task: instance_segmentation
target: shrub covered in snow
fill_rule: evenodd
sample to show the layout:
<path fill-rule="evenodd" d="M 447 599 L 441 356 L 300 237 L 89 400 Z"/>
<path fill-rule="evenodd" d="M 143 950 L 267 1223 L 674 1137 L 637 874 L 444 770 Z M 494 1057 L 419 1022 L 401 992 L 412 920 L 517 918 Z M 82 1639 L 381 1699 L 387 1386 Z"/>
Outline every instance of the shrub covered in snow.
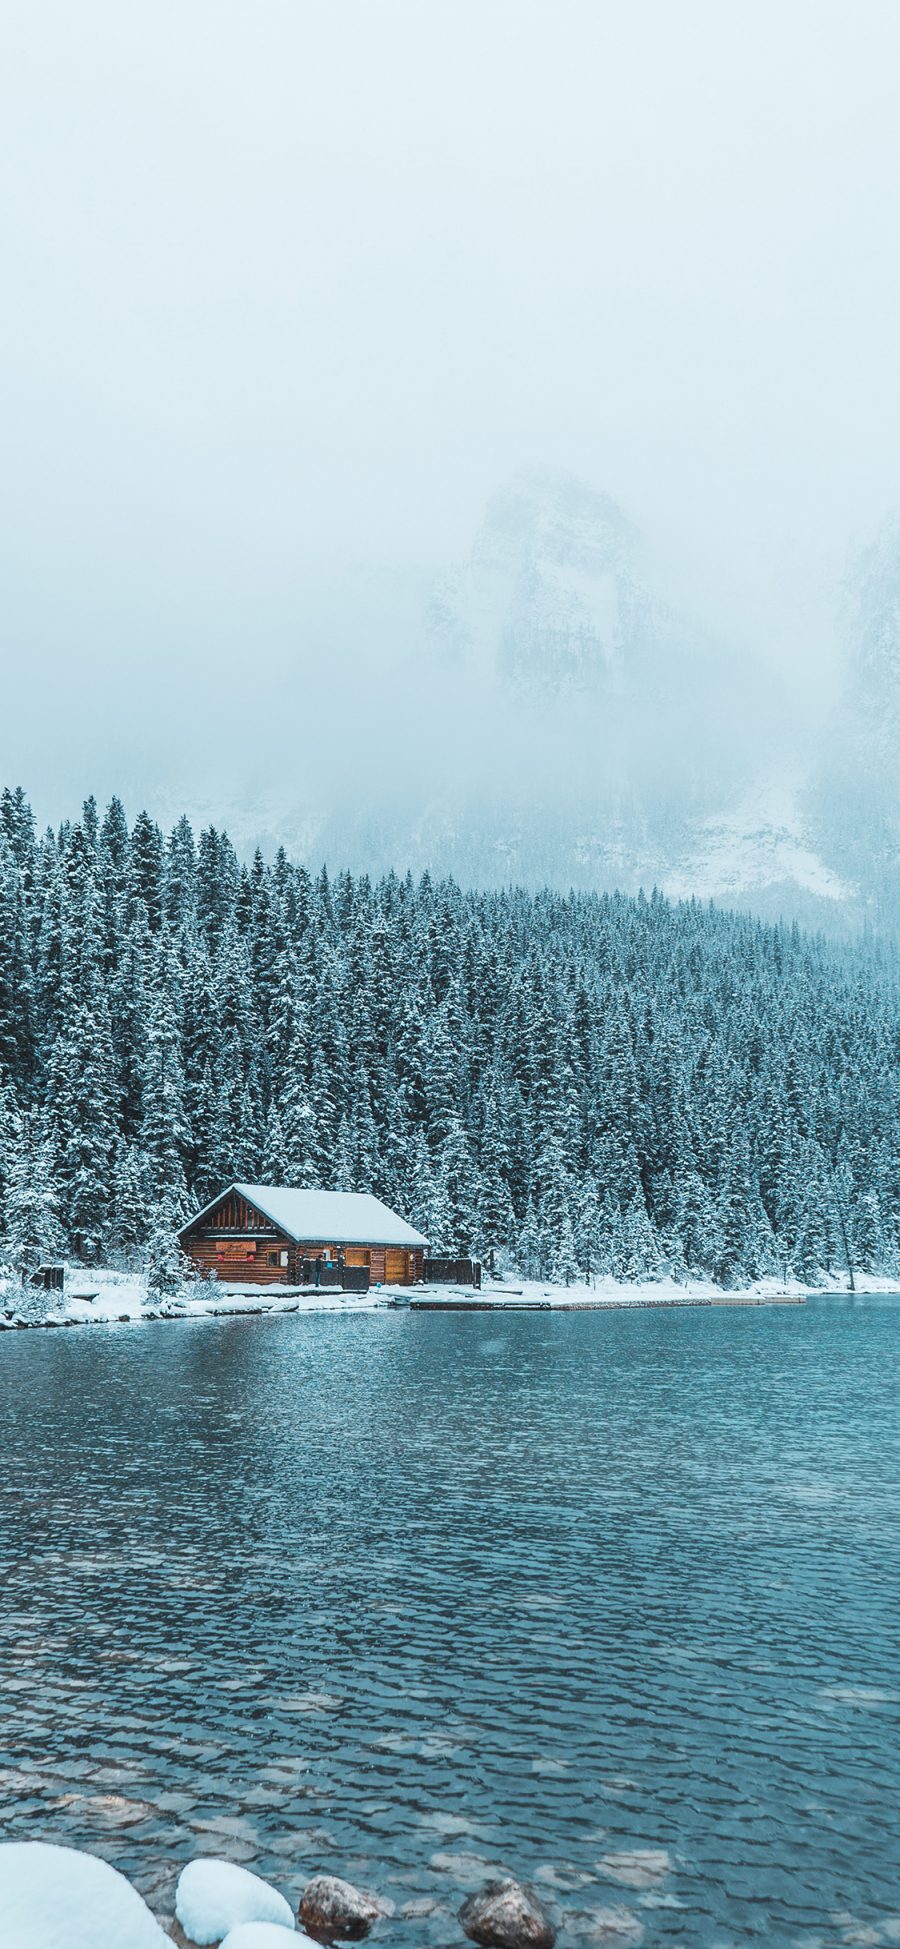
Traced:
<path fill-rule="evenodd" d="M 41 1323 L 49 1317 L 60 1314 L 63 1296 L 60 1291 L 47 1290 L 42 1286 L 36 1286 L 13 1275 L 6 1281 L 0 1294 L 0 1302 L 5 1312 L 10 1313 L 20 1319 L 35 1323 Z"/>

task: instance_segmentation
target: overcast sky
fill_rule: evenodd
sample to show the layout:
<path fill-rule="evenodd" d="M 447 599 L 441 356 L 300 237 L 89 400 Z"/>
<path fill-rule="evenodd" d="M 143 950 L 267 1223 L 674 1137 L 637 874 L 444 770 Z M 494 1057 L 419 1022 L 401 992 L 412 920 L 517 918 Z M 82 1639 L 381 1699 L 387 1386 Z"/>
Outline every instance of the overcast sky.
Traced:
<path fill-rule="evenodd" d="M 371 0 L 5 0 L 0 69 L 2 305 L 2 771 L 27 783 L 43 811 L 60 813 L 46 767 L 63 777 L 62 752 L 109 750 L 100 796 L 132 765 L 163 768 L 166 722 L 191 714 L 197 765 L 207 762 L 202 709 L 206 685 L 225 695 L 248 730 L 254 685 L 292 665 L 302 708 L 304 588 L 323 560 L 426 565 L 465 553 L 489 491 L 522 463 L 570 468 L 610 492 L 676 556 L 752 607 L 772 581 L 835 559 L 900 500 L 900 265 L 898 261 L 900 8 L 888 0 Z"/>

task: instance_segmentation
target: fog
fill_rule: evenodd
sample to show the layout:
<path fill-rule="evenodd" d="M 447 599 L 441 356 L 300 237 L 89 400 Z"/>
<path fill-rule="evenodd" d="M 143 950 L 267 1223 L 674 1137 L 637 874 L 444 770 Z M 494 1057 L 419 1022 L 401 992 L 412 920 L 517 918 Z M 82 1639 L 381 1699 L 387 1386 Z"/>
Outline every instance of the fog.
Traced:
<path fill-rule="evenodd" d="M 735 745 L 809 739 L 837 691 L 835 592 L 848 551 L 866 541 L 898 498 L 900 278 L 894 240 L 900 181 L 896 104 L 900 19 L 892 1 L 762 0 L 723 7 L 715 0 L 555 0 L 377 0 L 169 0 L 124 8 L 118 0 L 7 0 L 2 71 L 2 525 L 2 778 L 25 783 L 42 818 L 59 818 L 89 789 L 168 814 L 183 803 L 220 822 L 239 806 L 248 843 L 338 790 L 392 816 L 400 752 L 413 795 L 461 776 L 516 787 L 541 758 L 546 702 L 531 716 L 465 666 L 447 671 L 423 627 L 435 581 L 469 556 L 490 495 L 523 468 L 555 468 L 608 492 L 642 533 L 658 586 L 716 651 L 720 703 L 734 681 Z M 642 687 L 594 722 L 567 789 L 594 775 L 598 745 L 617 752 L 617 790 L 659 768 L 661 739 L 640 723 Z M 582 706 L 561 704 L 560 750 L 586 725 Z"/>

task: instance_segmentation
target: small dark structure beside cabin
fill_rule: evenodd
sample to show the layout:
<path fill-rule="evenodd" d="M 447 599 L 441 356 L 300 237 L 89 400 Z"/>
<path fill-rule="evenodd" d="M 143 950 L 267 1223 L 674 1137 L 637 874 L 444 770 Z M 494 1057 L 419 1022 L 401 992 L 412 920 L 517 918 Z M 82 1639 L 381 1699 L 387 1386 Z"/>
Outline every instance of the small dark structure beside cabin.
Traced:
<path fill-rule="evenodd" d="M 37 1268 L 30 1276 L 29 1283 L 32 1287 L 47 1291 L 60 1291 L 64 1290 L 65 1269 L 64 1265 L 44 1265 Z"/>
<path fill-rule="evenodd" d="M 371 1194 L 320 1191 L 280 1186 L 258 1186 L 233 1183 L 192 1218 L 179 1234 L 180 1246 L 202 1274 L 239 1284 L 318 1285 L 365 1291 L 369 1284 L 412 1285 L 423 1280 L 426 1239 Z"/>
<path fill-rule="evenodd" d="M 427 1283 L 446 1283 L 470 1285 L 480 1290 L 482 1269 L 480 1262 L 469 1259 L 427 1258 L 424 1261 L 424 1278 Z"/>

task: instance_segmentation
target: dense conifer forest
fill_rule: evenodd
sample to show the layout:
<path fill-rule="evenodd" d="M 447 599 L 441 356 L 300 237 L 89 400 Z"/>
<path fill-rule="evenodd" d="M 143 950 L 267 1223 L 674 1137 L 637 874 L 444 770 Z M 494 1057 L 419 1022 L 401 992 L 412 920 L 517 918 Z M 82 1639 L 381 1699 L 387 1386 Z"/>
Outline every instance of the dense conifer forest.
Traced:
<path fill-rule="evenodd" d="M 608 1272 L 625 1279 L 703 1272 L 730 1283 L 785 1269 L 808 1280 L 827 1268 L 900 1269 L 900 985 L 893 956 L 869 946 L 838 949 L 796 931 L 658 897 L 463 892 L 450 881 L 311 875 L 283 855 L 242 865 L 226 834 L 178 823 L 168 836 L 143 812 L 130 829 L 118 800 L 40 838 L 22 791 L 0 798 L 0 1226 L 9 1260 L 61 1250 L 86 1262 L 163 1258 L 179 1218 L 232 1178 L 372 1190 L 411 1219 L 439 1251 L 470 1252 L 527 1275 L 569 1280 Z"/>

